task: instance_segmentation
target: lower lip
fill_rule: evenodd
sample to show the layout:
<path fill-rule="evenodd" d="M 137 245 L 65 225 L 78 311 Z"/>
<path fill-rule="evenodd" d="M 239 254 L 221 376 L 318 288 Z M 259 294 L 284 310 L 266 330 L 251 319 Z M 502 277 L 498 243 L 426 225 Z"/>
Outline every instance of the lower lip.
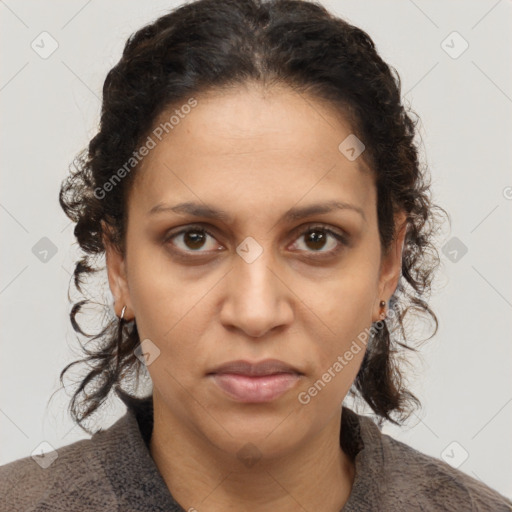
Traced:
<path fill-rule="evenodd" d="M 280 373 L 271 375 L 261 376 L 249 376 L 237 374 L 213 374 L 212 376 L 214 381 L 225 393 L 239 402 L 252 403 L 260 403 L 272 401 L 277 398 L 296 385 L 300 378 L 299 374 Z"/>

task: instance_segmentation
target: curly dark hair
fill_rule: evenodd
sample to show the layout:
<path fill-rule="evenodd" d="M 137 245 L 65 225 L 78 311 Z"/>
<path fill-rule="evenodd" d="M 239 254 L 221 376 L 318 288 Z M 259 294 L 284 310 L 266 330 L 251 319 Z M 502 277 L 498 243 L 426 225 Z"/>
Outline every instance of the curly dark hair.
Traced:
<path fill-rule="evenodd" d="M 361 398 L 371 407 L 380 423 L 385 420 L 400 425 L 421 402 L 403 386 L 401 349 L 418 351 L 408 343 L 403 318 L 412 309 L 433 319 L 437 333 L 438 319 L 428 304 L 433 275 L 441 259 L 432 240 L 437 231 L 435 210 L 446 211 L 432 203 L 426 164 L 420 165 L 415 139 L 418 116 L 401 104 L 401 83 L 397 71 L 382 60 L 368 34 L 329 12 L 319 3 L 303 0 L 198 0 L 180 6 L 140 29 L 128 38 L 121 59 L 108 73 L 104 83 L 99 131 L 78 155 L 60 189 L 59 200 L 66 215 L 75 223 L 74 234 L 83 253 L 73 273 L 75 287 L 83 294 L 84 278 L 106 269 L 93 260 L 105 253 L 104 235 L 124 256 L 127 200 L 138 166 L 109 191 L 106 201 L 95 192 L 103 188 L 143 142 L 161 113 L 193 96 L 215 89 L 235 88 L 251 82 L 269 86 L 284 85 L 297 92 L 327 103 L 350 120 L 352 130 L 367 147 L 361 157 L 374 173 L 377 192 L 378 227 L 382 251 L 389 248 L 397 233 L 393 213 L 406 212 L 407 229 L 402 258 L 401 277 L 389 305 L 400 312 L 394 317 L 392 330 L 385 322 L 368 343 L 363 361 L 349 394 Z M 105 305 L 107 323 L 98 334 L 85 334 L 75 317 L 90 300 L 86 299 L 73 304 L 70 316 L 74 330 L 87 338 L 92 347 L 80 342 L 87 357 L 68 364 L 60 374 L 60 383 L 73 364 L 86 363 L 88 371 L 70 401 L 69 410 L 75 422 L 88 432 L 82 423 L 105 402 L 112 390 L 123 393 L 122 384 L 138 379 L 145 366 L 133 353 L 140 343 L 136 320 L 119 321 L 109 305 Z"/>

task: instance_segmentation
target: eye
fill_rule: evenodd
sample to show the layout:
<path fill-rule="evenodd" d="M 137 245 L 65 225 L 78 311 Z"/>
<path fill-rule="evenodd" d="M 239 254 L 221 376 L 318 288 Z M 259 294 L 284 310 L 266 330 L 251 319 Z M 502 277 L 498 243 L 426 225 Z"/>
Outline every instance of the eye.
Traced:
<path fill-rule="evenodd" d="M 181 252 L 210 252 L 208 251 L 199 251 L 205 244 L 207 237 L 215 238 L 212 234 L 201 226 L 190 226 L 176 233 L 172 233 L 163 241 L 167 243 L 174 239 L 182 238 L 181 247 L 177 244 L 173 242 L 173 245 L 176 245 Z"/>
<path fill-rule="evenodd" d="M 301 233 L 297 240 L 305 239 L 302 244 L 295 243 L 294 245 L 305 247 L 305 251 L 309 252 L 325 254 L 335 254 L 344 246 L 348 245 L 346 237 L 340 233 L 334 231 L 328 227 L 323 225 L 315 225 L 302 232 Z M 322 250 L 325 246 L 329 247 L 325 250 Z M 330 237 L 331 243 L 327 244 Z M 313 251 L 307 250 L 309 249 L 313 249 Z"/>
<path fill-rule="evenodd" d="M 305 237 L 305 242 L 302 244 L 294 243 L 294 246 L 302 245 L 304 251 L 322 254 L 335 254 L 344 246 L 348 245 L 347 237 L 323 225 L 316 225 L 301 231 L 296 241 Z M 218 250 L 213 242 L 208 250 L 208 237 L 215 239 L 214 235 L 200 225 L 191 225 L 180 231 L 175 233 L 171 233 L 164 239 L 164 243 L 171 243 L 182 253 L 206 253 Z M 327 245 L 327 250 L 321 250 Z M 331 239 L 331 243 L 327 244 L 329 239 Z M 207 250 L 200 250 L 206 247 Z"/>

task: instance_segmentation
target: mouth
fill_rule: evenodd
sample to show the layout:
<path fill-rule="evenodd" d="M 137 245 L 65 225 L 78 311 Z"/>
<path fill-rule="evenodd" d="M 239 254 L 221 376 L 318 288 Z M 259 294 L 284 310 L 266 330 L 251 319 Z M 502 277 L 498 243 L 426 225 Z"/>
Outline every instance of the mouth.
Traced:
<path fill-rule="evenodd" d="M 220 373 L 210 375 L 214 383 L 226 394 L 231 398 L 239 402 L 246 403 L 262 403 L 271 401 L 276 399 L 294 387 L 301 378 L 301 375 L 294 373 L 279 373 L 261 376 L 250 376 L 239 374 Z"/>
<path fill-rule="evenodd" d="M 276 399 L 297 385 L 304 374 L 293 366 L 275 359 L 269 359 L 255 363 L 239 360 L 223 364 L 206 374 L 228 397 L 242 403 L 262 403 L 271 401 Z"/>
<path fill-rule="evenodd" d="M 236 374 L 248 376 L 263 376 L 272 375 L 280 373 L 296 374 L 303 375 L 301 371 L 289 364 L 277 359 L 267 359 L 254 363 L 244 360 L 237 360 L 224 363 L 210 371 L 208 375 L 213 374 Z"/>

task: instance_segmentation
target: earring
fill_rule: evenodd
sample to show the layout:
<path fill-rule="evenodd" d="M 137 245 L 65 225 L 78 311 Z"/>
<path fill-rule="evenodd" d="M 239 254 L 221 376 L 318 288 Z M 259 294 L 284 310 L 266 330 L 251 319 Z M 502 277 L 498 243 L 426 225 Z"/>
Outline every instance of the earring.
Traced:
<path fill-rule="evenodd" d="M 124 319 L 124 315 L 127 307 L 125 304 L 122 309 L 121 316 L 120 316 L 117 330 L 116 349 L 116 365 L 115 376 L 119 375 L 120 368 L 121 362 L 121 355 L 122 335 L 122 331 Z"/>
<path fill-rule="evenodd" d="M 382 300 L 381 300 L 379 304 L 381 310 L 383 309 L 385 310 L 381 312 L 380 315 L 381 318 L 385 318 L 386 314 L 386 309 L 385 311 L 386 305 L 386 301 Z"/>

